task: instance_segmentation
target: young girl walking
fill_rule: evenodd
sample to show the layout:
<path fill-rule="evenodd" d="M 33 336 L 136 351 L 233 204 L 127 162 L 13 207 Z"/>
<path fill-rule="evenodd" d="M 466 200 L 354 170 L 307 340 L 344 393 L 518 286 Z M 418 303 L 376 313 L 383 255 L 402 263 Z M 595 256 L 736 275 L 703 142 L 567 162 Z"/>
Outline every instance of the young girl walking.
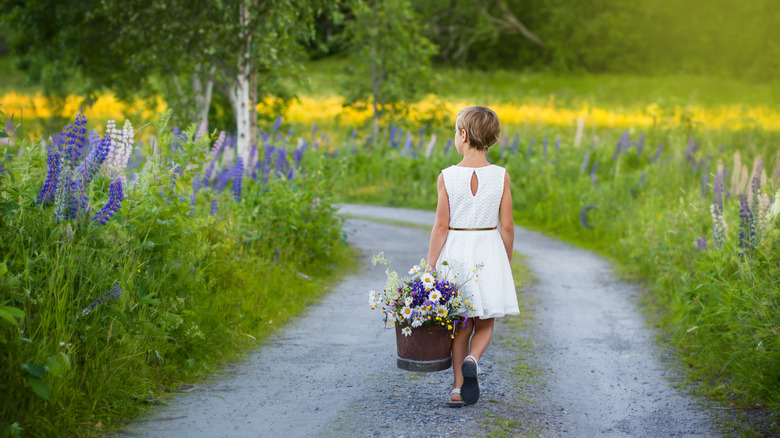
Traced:
<path fill-rule="evenodd" d="M 463 298 L 468 300 L 469 326 L 457 328 L 452 347 L 452 356 L 454 380 L 449 394 L 448 405 L 454 407 L 475 404 L 479 398 L 479 361 L 491 341 L 495 318 L 519 313 L 515 288 L 510 266 L 514 235 L 509 175 L 504 168 L 488 163 L 485 152 L 499 139 L 500 121 L 493 110 L 480 106 L 471 106 L 461 110 L 456 117 L 454 145 L 463 158 L 458 164 L 444 169 L 438 177 L 438 199 L 436 217 L 431 235 L 428 262 L 440 272 L 450 272 L 456 282 L 468 279 L 460 290 Z"/>

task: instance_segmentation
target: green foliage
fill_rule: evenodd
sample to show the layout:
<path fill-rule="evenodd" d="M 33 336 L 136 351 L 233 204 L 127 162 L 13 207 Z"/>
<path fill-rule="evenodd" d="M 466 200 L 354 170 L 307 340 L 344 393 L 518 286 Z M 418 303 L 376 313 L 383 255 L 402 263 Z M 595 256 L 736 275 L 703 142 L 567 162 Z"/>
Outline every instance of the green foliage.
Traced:
<path fill-rule="evenodd" d="M 378 0 L 354 2 L 354 19 L 347 22 L 345 31 L 349 39 L 349 61 L 347 65 L 349 86 L 345 88 L 349 104 L 370 102 L 373 106 L 375 128 L 379 119 L 390 109 L 403 109 L 402 102 L 416 99 L 424 87 L 429 75 L 430 58 L 436 51 L 435 46 L 421 35 L 422 25 L 413 10 L 410 0 Z"/>
<path fill-rule="evenodd" d="M 191 140 L 174 139 L 166 116 L 155 123 L 155 142 L 148 142 L 143 165 L 125 187 L 125 198 L 119 211 L 105 226 L 81 219 L 54 220 L 52 205 L 35 204 L 45 176 L 46 141 L 25 145 L 25 153 L 11 161 L 4 149 L 0 153 L 0 351 L 1 384 L 4 402 L 0 407 L 0 433 L 6 436 L 98 435 L 175 388 L 179 383 L 201 377 L 268 334 L 323 293 L 327 281 L 348 258 L 341 233 L 341 224 L 329 202 L 327 184 L 312 157 L 309 170 L 290 181 L 245 182 L 243 200 L 237 203 L 230 192 L 201 189 L 193 206 L 190 198 L 194 178 L 201 178 L 211 139 Z M 98 176 L 89 199 L 91 205 L 102 205 L 107 196 L 108 180 Z M 102 297 L 114 286 L 123 289 L 113 301 Z M 209 215 L 210 199 L 218 199 L 220 209 L 216 216 Z M 194 139 L 194 126 L 186 131 L 186 138 Z"/>

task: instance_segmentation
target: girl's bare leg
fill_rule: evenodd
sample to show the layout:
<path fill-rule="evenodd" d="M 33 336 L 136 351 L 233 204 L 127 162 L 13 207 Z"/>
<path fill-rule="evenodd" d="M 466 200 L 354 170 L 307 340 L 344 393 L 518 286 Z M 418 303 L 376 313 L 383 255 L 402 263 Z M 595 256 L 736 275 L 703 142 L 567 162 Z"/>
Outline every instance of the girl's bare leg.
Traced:
<path fill-rule="evenodd" d="M 494 327 L 495 318 L 485 319 L 479 319 L 477 318 L 473 320 L 474 324 L 474 332 L 468 354 L 474 357 L 479 361 L 481 357 L 484 353 L 491 341 Z M 460 363 L 465 359 L 465 354 L 464 356 Z M 455 360 L 454 354 L 452 359 Z"/>
<path fill-rule="evenodd" d="M 452 364 L 454 379 L 453 388 L 460 388 L 464 381 L 461 369 L 461 365 L 468 354 L 469 348 L 469 340 L 473 332 L 475 319 L 470 319 L 468 327 L 458 327 L 452 345 Z M 460 394 L 453 394 L 450 398 L 454 401 L 462 401 Z"/>

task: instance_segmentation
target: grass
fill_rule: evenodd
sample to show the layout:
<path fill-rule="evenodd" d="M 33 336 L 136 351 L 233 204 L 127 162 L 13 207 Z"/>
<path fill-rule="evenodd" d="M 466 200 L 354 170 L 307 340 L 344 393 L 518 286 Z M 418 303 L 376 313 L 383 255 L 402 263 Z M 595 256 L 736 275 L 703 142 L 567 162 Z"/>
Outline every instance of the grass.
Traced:
<path fill-rule="evenodd" d="M 662 106 L 675 105 L 718 106 L 728 104 L 752 106 L 765 106 L 780 110 L 780 81 L 768 83 L 749 83 L 738 80 L 711 76 L 669 75 L 660 77 L 606 74 L 602 75 L 557 75 L 545 73 L 498 70 L 492 71 L 469 70 L 446 67 L 437 67 L 433 69 L 432 85 L 428 92 L 448 100 L 501 103 L 508 102 L 530 102 L 548 104 L 552 95 L 554 104 L 563 107 L 602 106 L 617 109 L 643 108 L 654 103 Z M 344 82 L 343 71 L 346 62 L 334 57 L 311 62 L 306 65 L 309 78 L 298 89 L 301 94 L 316 96 L 340 95 L 341 91 L 338 84 Z"/>
<path fill-rule="evenodd" d="M 499 328 L 501 335 L 495 340 L 501 343 L 504 348 L 510 348 L 516 356 L 511 372 L 514 377 L 514 385 L 522 389 L 523 396 L 519 401 L 523 401 L 525 407 L 533 404 L 532 396 L 533 388 L 539 388 L 543 383 L 541 370 L 534 364 L 534 350 L 535 346 L 530 339 L 529 329 L 533 323 L 532 305 L 527 297 L 523 294 L 523 289 L 534 282 L 533 276 L 521 254 L 514 252 L 511 267 L 517 293 L 520 314 L 516 316 L 506 317 L 501 320 Z M 513 437 L 517 436 L 530 437 L 540 436 L 541 425 L 536 424 L 532 416 L 523 416 L 523 418 L 511 418 L 495 414 L 486 414 L 481 423 L 488 430 L 486 437 Z M 522 407 L 518 407 L 517 412 L 523 412 Z"/>

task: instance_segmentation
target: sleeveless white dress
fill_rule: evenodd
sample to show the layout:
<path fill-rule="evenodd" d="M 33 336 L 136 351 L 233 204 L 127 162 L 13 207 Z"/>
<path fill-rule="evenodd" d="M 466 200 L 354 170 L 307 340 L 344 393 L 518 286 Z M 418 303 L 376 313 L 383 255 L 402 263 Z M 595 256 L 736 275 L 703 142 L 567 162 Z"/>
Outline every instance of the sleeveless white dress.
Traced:
<path fill-rule="evenodd" d="M 459 284 L 465 282 L 460 291 L 473 307 L 461 315 L 485 319 L 519 314 L 516 291 L 507 254 L 499 230 L 494 230 L 449 230 L 446 241 L 437 262 L 436 268 L 438 272 L 446 274 L 449 280 Z M 449 228 L 490 228 L 498 226 L 500 204 L 503 192 L 506 171 L 503 167 L 492 165 L 478 168 L 451 166 L 442 171 L 450 209 Z M 471 193 L 471 180 L 473 172 L 477 174 L 478 184 L 476 195 Z"/>

